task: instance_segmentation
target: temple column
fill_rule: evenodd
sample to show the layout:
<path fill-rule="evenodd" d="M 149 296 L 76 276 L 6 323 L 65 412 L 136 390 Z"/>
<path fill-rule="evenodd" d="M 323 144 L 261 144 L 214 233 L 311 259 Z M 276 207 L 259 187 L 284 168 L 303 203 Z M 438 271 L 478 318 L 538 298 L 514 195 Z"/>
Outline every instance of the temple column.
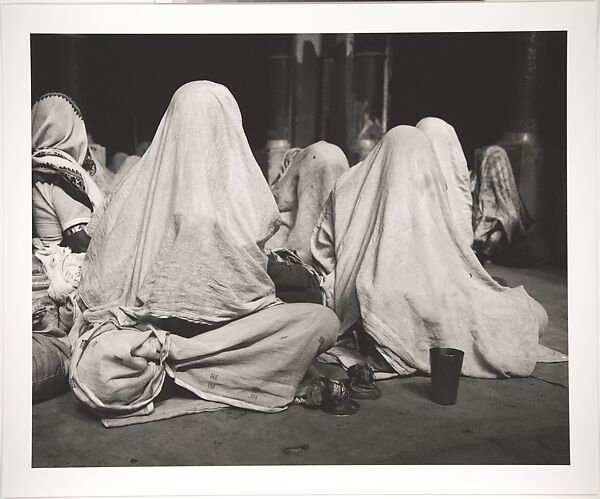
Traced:
<path fill-rule="evenodd" d="M 85 35 L 69 35 L 61 35 L 60 42 L 61 45 L 60 52 L 62 56 L 60 59 L 60 80 L 59 89 L 73 99 L 85 114 L 88 104 L 87 86 L 85 80 L 85 47 L 86 39 Z"/>
<path fill-rule="evenodd" d="M 527 210 L 538 228 L 543 232 L 548 218 L 547 179 L 549 172 L 547 159 L 540 135 L 538 116 L 539 83 L 544 33 L 529 32 L 520 34 L 512 84 L 515 93 L 510 112 L 509 127 L 498 143 L 506 150 L 509 156 L 520 195 Z"/>
<path fill-rule="evenodd" d="M 333 52 L 334 64 L 332 77 L 334 90 L 331 101 L 331 128 L 326 136 L 327 140 L 340 146 L 348 156 L 350 147 L 354 139 L 354 131 L 351 125 L 353 121 L 354 91 L 354 34 L 335 34 Z M 350 164 L 352 162 L 349 156 Z"/>
<path fill-rule="evenodd" d="M 290 127 L 290 86 L 292 35 L 274 36 L 271 54 L 267 58 L 267 72 L 265 80 L 270 98 L 267 104 L 267 141 L 265 146 L 266 158 L 266 179 L 271 183 L 278 174 L 284 154 L 290 147 L 291 132 Z"/>
<path fill-rule="evenodd" d="M 334 85 L 335 73 L 336 35 L 332 34 L 323 34 L 321 37 L 322 46 L 321 67 L 321 86 L 320 109 L 320 117 L 318 127 L 318 138 L 323 140 L 332 141 L 333 129 L 333 109 L 334 95 L 337 90 Z"/>
<path fill-rule="evenodd" d="M 293 142 L 294 147 L 305 147 L 315 142 L 319 137 L 319 123 L 321 115 L 320 103 L 321 75 L 321 34 L 297 34 L 294 38 L 294 97 Z"/>
<path fill-rule="evenodd" d="M 353 162 L 361 161 L 380 140 L 384 132 L 383 126 L 386 48 L 387 36 L 376 34 L 361 34 L 354 37 L 354 76 L 355 80 L 354 103 L 354 118 L 352 122 L 352 135 L 353 139 L 350 148 L 351 155 Z"/>
<path fill-rule="evenodd" d="M 90 50 L 89 41 L 86 35 L 61 35 L 61 44 L 60 75 L 61 80 L 59 87 L 62 92 L 66 94 L 74 100 L 82 112 L 85 121 L 88 134 L 88 145 L 92 154 L 97 162 L 102 166 L 106 166 L 106 148 L 99 144 L 95 143 L 90 128 L 89 111 L 90 101 L 88 76 L 86 64 L 90 61 Z"/>

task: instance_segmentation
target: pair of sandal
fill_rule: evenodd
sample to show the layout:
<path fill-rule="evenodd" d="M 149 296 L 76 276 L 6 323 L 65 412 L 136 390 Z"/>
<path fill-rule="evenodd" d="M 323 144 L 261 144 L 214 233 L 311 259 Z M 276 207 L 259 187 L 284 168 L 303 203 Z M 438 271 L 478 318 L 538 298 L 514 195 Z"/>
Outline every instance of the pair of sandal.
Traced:
<path fill-rule="evenodd" d="M 376 399 L 381 396 L 381 392 L 375 384 L 373 368 L 366 364 L 357 364 L 350 367 L 347 372 L 348 378 L 341 381 L 323 377 L 317 378 L 307 387 L 301 403 L 308 407 L 319 407 L 326 413 L 337 415 L 351 415 L 358 411 L 359 405 L 356 399 Z"/>

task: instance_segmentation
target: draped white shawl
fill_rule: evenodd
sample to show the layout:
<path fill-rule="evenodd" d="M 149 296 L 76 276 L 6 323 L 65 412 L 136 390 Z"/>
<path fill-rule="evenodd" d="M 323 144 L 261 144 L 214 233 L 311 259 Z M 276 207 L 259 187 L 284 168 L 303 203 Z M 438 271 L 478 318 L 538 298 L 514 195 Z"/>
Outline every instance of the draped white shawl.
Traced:
<path fill-rule="evenodd" d="M 470 186 L 470 174 L 461 144 L 453 127 L 439 118 L 428 117 L 419 121 L 416 127 L 425 133 L 432 143 L 434 151 L 438 159 L 446 184 L 448 199 L 451 212 L 457 224 L 458 231 L 462 234 L 467 245 L 471 246 L 473 242 L 472 211 L 473 204 Z"/>
<path fill-rule="evenodd" d="M 92 177 L 82 166 L 88 151 L 88 145 L 86 127 L 78 107 L 66 96 L 62 94 L 46 94 L 36 101 L 32 108 L 32 169 L 51 169 L 60 175 L 76 189 L 82 192 L 89 200 L 94 210 L 103 202 L 104 195 Z"/>
<path fill-rule="evenodd" d="M 462 241 L 451 215 L 444 177 L 430 140 L 418 128 L 399 126 L 389 131 L 363 162 L 352 168 L 338 180 L 316 226 L 312 241 L 312 251 L 315 263 L 326 276 L 324 284 L 330 288 L 329 303 L 336 312 L 344 330 L 361 318 L 365 331 L 375 339 L 378 350 L 399 374 L 408 374 L 418 370 L 429 372 L 428 349 L 437 346 L 455 347 L 465 351 L 463 374 L 483 378 L 530 375 L 540 352 L 538 341 L 540 325 L 535 309 L 545 315 L 540 305 L 528 296 L 522 287 L 511 289 L 500 286 L 485 271 L 470 248 Z"/>
<path fill-rule="evenodd" d="M 87 307 L 96 310 L 119 306 L 139 316 L 174 317 L 198 323 L 212 324 L 235 319 L 252 313 L 278 302 L 275 297 L 273 284 L 266 272 L 267 258 L 263 251 L 264 242 L 278 229 L 279 217 L 274 199 L 252 154 L 243 130 L 240 111 L 231 93 L 223 86 L 205 81 L 187 83 L 175 93 L 148 150 L 108 196 L 105 204 L 95 214 L 88 226 L 92 239 L 83 264 L 83 276 L 78 295 Z"/>
<path fill-rule="evenodd" d="M 302 260 L 308 264 L 312 263 L 310 244 L 313 229 L 321 211 L 337 179 L 349 169 L 348 161 L 344 153 L 338 146 L 323 141 L 319 141 L 299 151 L 295 156 L 290 165 L 272 188 L 279 210 L 287 215 L 291 223 L 290 227 L 282 226 L 280 230 L 268 243 L 269 248 L 278 248 L 282 247 L 296 251 Z M 284 234 L 280 235 L 281 229 L 286 229 Z"/>

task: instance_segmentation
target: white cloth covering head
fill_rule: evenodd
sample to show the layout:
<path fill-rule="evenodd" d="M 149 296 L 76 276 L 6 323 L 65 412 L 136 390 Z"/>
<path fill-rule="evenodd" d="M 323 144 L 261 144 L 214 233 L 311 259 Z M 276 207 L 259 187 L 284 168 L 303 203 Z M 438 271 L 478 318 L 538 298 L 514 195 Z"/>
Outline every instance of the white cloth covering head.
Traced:
<path fill-rule="evenodd" d="M 284 247 L 288 249 L 295 250 L 303 261 L 310 264 L 312 260 L 310 245 L 311 236 L 316 222 L 325 202 L 338 178 L 349 169 L 348 161 L 342 150 L 337 146 L 324 141 L 320 141 L 297 152 L 288 168 L 274 185 L 272 189 L 278 208 L 283 215 L 288 214 L 292 224 L 286 237 L 282 240 L 278 240 L 277 233 L 273 239 L 278 243 L 269 242 L 270 247 Z"/>
<path fill-rule="evenodd" d="M 34 104 L 32 108 L 32 166 L 34 173 L 34 179 L 58 184 L 69 194 L 77 200 L 93 209 L 97 208 L 103 201 L 104 195 L 90 174 L 82 167 L 88 152 L 88 145 L 86 128 L 80 110 L 70 98 L 62 94 L 52 93 L 40 97 Z"/>
<path fill-rule="evenodd" d="M 60 150 L 71 156 L 78 164 L 82 165 L 88 149 L 87 132 L 80 110 L 70 98 L 62 94 L 55 93 L 42 96 L 35 102 L 32 108 L 32 150 L 52 148 Z"/>
<path fill-rule="evenodd" d="M 242 127 L 241 115 L 235 99 L 224 86 L 206 80 L 183 85 L 174 95 L 149 148 L 94 215 L 87 229 L 92 237 L 84 262 L 79 296 L 88 308 L 124 307 L 155 317 L 174 317 L 193 322 L 209 324 L 232 320 L 253 313 L 277 302 L 272 281 L 267 274 L 267 258 L 263 250 L 265 241 L 278 229 L 279 215 L 272 194 L 252 154 Z"/>
<path fill-rule="evenodd" d="M 526 238 L 533 222 L 529 216 L 520 196 L 508 154 L 502 147 L 494 145 L 486 147 L 483 151 L 481 162 L 475 166 L 476 173 L 473 191 L 473 196 L 475 201 L 473 218 L 474 224 L 474 249 L 489 257 L 493 256 L 499 245 L 503 242 L 509 245 L 517 240 Z"/>
<path fill-rule="evenodd" d="M 389 131 L 364 161 L 340 177 L 317 224 L 312 242 L 313 256 L 320 268 L 330 271 L 324 282 L 333 282 L 333 296 L 330 302 L 341 321 L 343 331 L 361 318 L 365 330 L 376 342 L 378 350 L 399 374 L 408 374 L 418 370 L 429 372 L 429 347 L 453 347 L 465 351 L 462 374 L 479 377 L 527 376 L 532 372 L 539 354 L 538 333 L 544 325 L 545 311 L 521 288 L 511 289 L 500 286 L 483 269 L 472 250 L 463 243 L 450 214 L 444 178 L 430 140 L 418 128 L 399 126 Z"/>
<path fill-rule="evenodd" d="M 431 117 L 427 117 L 419 121 L 416 125 L 431 141 L 445 180 L 451 213 L 467 245 L 471 246 L 473 242 L 472 213 L 473 202 L 470 186 L 470 174 L 462 147 L 454 128 L 442 119 Z"/>

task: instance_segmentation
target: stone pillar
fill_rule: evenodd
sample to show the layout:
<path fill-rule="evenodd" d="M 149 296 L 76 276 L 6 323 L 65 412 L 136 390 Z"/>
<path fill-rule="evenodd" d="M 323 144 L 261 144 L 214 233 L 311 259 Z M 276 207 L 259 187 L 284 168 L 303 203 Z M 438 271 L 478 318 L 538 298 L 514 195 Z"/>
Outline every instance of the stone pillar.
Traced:
<path fill-rule="evenodd" d="M 81 109 L 85 116 L 88 104 L 88 96 L 87 87 L 85 79 L 85 47 L 86 39 L 85 35 L 72 35 L 61 35 L 60 43 L 61 47 L 60 52 L 62 56 L 60 59 L 60 82 L 59 87 L 61 91 L 73 99 Z"/>
<path fill-rule="evenodd" d="M 318 138 L 333 142 L 332 136 L 333 134 L 333 108 L 334 94 L 338 92 L 334 85 L 336 56 L 336 35 L 332 34 L 323 34 L 321 39 L 322 45 L 321 68 L 321 87 L 320 110 L 320 116 L 318 130 Z"/>
<path fill-rule="evenodd" d="M 327 136 L 327 140 L 337 145 L 343 149 L 352 165 L 349 151 L 354 139 L 353 121 L 354 91 L 354 34 L 336 34 L 334 41 L 334 51 L 333 86 L 334 90 L 331 101 L 331 128 Z"/>
<path fill-rule="evenodd" d="M 354 49 L 355 95 L 353 134 L 354 139 L 351 145 L 351 155 L 354 162 L 362 160 L 377 143 L 381 139 L 383 132 L 384 77 L 386 50 L 386 36 L 379 34 L 361 34 L 355 36 Z"/>
<path fill-rule="evenodd" d="M 88 134 L 88 143 L 90 151 L 96 162 L 102 167 L 106 167 L 106 148 L 94 141 L 89 118 L 89 108 L 90 104 L 89 85 L 87 69 L 87 64 L 93 63 L 90 59 L 89 41 L 86 35 L 77 35 L 68 34 L 61 35 L 60 42 L 61 46 L 60 69 L 60 90 L 74 100 L 82 112 Z"/>
<path fill-rule="evenodd" d="M 321 34 L 299 34 L 294 37 L 295 60 L 294 71 L 293 142 L 294 147 L 305 147 L 315 142 L 319 136 L 318 128 L 320 117 L 321 57 Z"/>
<path fill-rule="evenodd" d="M 273 35 L 271 53 L 267 58 L 267 73 L 265 77 L 265 82 L 268 87 L 268 94 L 270 98 L 267 104 L 267 140 L 265 148 L 266 155 L 267 179 L 270 184 L 277 175 L 285 152 L 290 148 L 290 86 L 292 35 Z"/>
<path fill-rule="evenodd" d="M 543 46 L 543 33 L 530 32 L 519 34 L 518 48 L 511 85 L 514 90 L 514 96 L 510 110 L 509 128 L 498 142 L 507 152 L 511 161 L 516 182 L 525 207 L 539 229 L 544 230 L 548 214 L 546 181 L 547 173 L 547 164 L 539 132 L 538 117 L 538 107 L 540 68 Z"/>

